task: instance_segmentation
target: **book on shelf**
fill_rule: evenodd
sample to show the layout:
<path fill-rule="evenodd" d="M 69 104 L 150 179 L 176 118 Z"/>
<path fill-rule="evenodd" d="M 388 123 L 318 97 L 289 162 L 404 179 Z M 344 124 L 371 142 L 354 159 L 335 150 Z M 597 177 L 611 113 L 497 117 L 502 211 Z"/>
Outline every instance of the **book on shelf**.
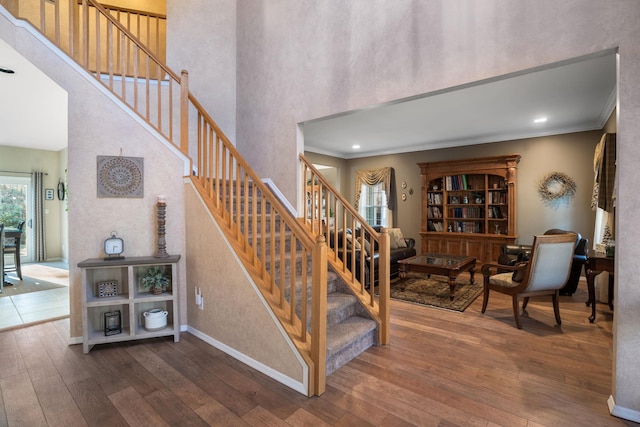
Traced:
<path fill-rule="evenodd" d="M 491 203 L 498 204 L 506 204 L 507 202 L 507 196 L 506 192 L 502 191 L 494 191 L 492 192 L 491 193 Z"/>
<path fill-rule="evenodd" d="M 448 212 L 450 218 L 476 218 L 480 219 L 484 218 L 484 212 L 483 208 L 477 207 L 451 207 Z"/>
<path fill-rule="evenodd" d="M 429 220 L 427 224 L 428 228 L 428 231 L 434 231 L 439 232 L 443 231 L 443 226 L 441 222 L 437 221 L 433 221 Z"/>
<path fill-rule="evenodd" d="M 489 218 L 502 219 L 504 218 L 501 210 L 499 206 L 490 206 L 488 212 L 488 216 Z"/>
<path fill-rule="evenodd" d="M 454 175 L 452 176 L 446 176 L 445 182 L 446 184 L 446 190 L 449 191 L 468 190 L 468 184 L 467 175 Z"/>
<path fill-rule="evenodd" d="M 431 205 L 441 205 L 442 203 L 442 194 L 440 193 L 429 193 L 428 196 L 428 203 Z"/>
<path fill-rule="evenodd" d="M 458 221 L 454 222 L 451 231 L 455 232 L 468 233 L 482 233 L 482 228 L 481 223 L 477 222 L 471 222 Z"/>

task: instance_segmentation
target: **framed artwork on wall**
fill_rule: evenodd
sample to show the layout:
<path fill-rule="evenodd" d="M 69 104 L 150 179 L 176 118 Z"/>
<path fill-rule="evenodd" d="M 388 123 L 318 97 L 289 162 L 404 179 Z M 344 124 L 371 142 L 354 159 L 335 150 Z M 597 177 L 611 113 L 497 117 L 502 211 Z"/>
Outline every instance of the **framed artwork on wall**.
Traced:
<path fill-rule="evenodd" d="M 139 157 L 107 156 L 97 156 L 97 197 L 115 197 L 142 198 L 144 194 L 143 187 L 144 170 L 143 169 L 143 158 Z"/>

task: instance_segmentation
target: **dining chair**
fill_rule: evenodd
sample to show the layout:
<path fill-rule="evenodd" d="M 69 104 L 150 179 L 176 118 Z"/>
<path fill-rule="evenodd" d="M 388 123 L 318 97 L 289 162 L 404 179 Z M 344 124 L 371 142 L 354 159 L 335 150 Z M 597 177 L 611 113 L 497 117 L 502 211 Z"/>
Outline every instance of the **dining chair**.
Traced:
<path fill-rule="evenodd" d="M 482 313 L 486 311 L 490 291 L 495 291 L 506 294 L 511 295 L 512 299 L 513 312 L 517 328 L 522 329 L 518 311 L 519 299 L 524 297 L 522 309 L 525 310 L 530 296 L 551 295 L 555 317 L 557 324 L 561 324 L 559 308 L 559 290 L 565 286 L 570 274 L 577 235 L 573 233 L 566 234 L 535 236 L 532 249 L 530 260 L 520 265 L 512 266 L 501 265 L 496 263 L 484 264 L 482 270 L 484 281 L 484 291 Z M 511 271 L 494 274 L 498 269 Z"/>
<path fill-rule="evenodd" d="M 3 259 L 5 254 L 14 254 L 14 260 L 13 265 L 4 265 L 3 271 L 6 273 L 15 271 L 19 279 L 22 280 L 20 253 L 21 240 L 25 221 L 21 221 L 17 227 L 18 233 L 12 233 L 8 238 L 5 230 L 5 237 L 3 241 Z"/>

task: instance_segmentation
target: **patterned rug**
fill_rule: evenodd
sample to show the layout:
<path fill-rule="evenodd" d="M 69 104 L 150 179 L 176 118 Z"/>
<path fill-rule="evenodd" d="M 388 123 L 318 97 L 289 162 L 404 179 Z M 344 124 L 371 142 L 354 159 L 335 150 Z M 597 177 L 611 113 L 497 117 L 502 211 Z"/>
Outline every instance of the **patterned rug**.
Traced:
<path fill-rule="evenodd" d="M 390 288 L 390 296 L 394 299 L 434 307 L 455 311 L 463 312 L 483 291 L 482 278 L 475 277 L 475 283 L 471 285 L 468 278 L 464 277 L 458 277 L 454 300 L 452 302 L 449 297 L 450 291 L 448 283 L 448 278 L 441 276 L 436 276 L 432 275 L 429 279 L 425 276 L 407 278 L 404 282 L 404 290 L 401 289 L 401 281 L 398 279 L 391 283 Z"/>

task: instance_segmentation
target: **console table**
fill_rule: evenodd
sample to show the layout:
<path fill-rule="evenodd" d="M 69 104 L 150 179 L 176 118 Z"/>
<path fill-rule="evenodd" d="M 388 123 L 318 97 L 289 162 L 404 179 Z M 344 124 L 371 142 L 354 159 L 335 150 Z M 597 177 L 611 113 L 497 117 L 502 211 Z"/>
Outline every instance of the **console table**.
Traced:
<path fill-rule="evenodd" d="M 608 286 L 608 305 L 613 312 L 613 285 L 614 263 L 614 257 L 608 257 L 603 254 L 596 253 L 593 255 L 589 255 L 585 264 L 586 272 L 586 277 L 588 288 L 588 300 L 586 303 L 587 306 L 591 305 L 592 313 L 589 319 L 590 323 L 595 322 L 596 310 L 596 304 L 594 280 L 595 276 L 604 271 L 609 272 L 610 276 Z"/>

